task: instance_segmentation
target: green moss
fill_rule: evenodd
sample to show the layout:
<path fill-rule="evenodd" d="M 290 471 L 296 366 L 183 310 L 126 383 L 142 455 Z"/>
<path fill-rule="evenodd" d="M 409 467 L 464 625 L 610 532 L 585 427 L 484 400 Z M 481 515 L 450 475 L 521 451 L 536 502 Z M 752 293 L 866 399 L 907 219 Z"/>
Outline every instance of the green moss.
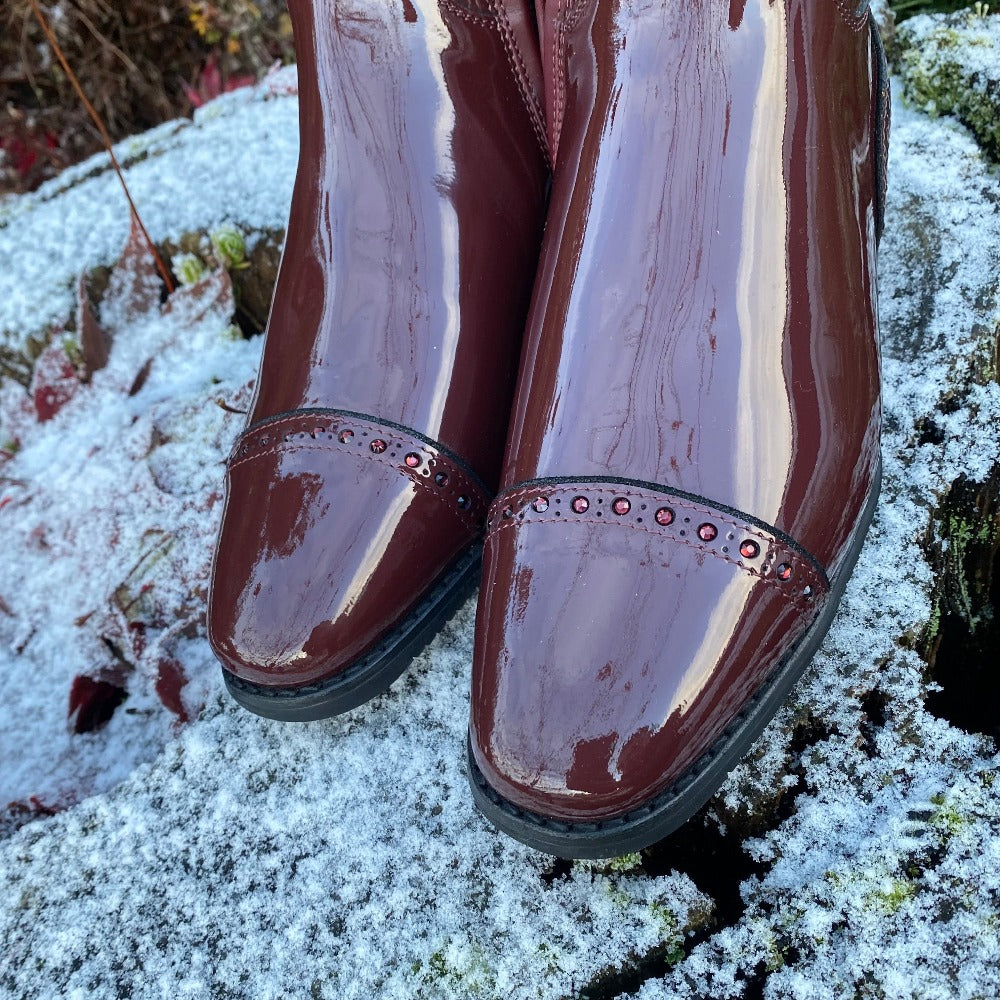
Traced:
<path fill-rule="evenodd" d="M 642 860 L 641 854 L 639 852 L 628 854 L 612 859 L 607 865 L 607 871 L 620 874 L 630 873 L 640 867 Z"/>
<path fill-rule="evenodd" d="M 924 644 L 925 648 L 929 648 L 939 634 L 941 622 L 941 602 L 940 595 L 936 595 L 932 607 L 931 614 L 924 633 Z"/>
<path fill-rule="evenodd" d="M 614 905 L 624 910 L 630 909 L 633 904 L 633 900 L 628 893 L 620 889 L 611 882 L 606 882 L 604 886 L 605 891 Z"/>
<path fill-rule="evenodd" d="M 933 116 L 953 114 L 971 130 L 986 154 L 995 160 L 1000 160 L 1000 72 L 992 77 L 977 66 L 977 62 L 990 66 L 1000 65 L 1000 47 L 997 43 L 997 33 L 989 31 L 986 15 L 988 9 L 979 3 L 975 8 L 948 16 L 929 31 L 913 32 L 905 25 L 900 28 L 899 37 L 903 50 L 900 60 L 899 73 L 905 99 L 914 106 Z M 992 50 L 985 60 L 969 59 L 969 53 L 978 50 Z"/>
<path fill-rule="evenodd" d="M 781 969 L 785 964 L 785 959 L 780 948 L 774 938 L 769 936 L 767 943 L 767 953 L 764 959 L 765 968 L 768 973 L 772 973 Z"/>
<path fill-rule="evenodd" d="M 654 902 L 650 904 L 650 913 L 662 938 L 668 942 L 673 943 L 672 939 L 679 938 L 678 922 L 674 914 L 664 903 Z"/>
<path fill-rule="evenodd" d="M 564 970 L 561 963 L 562 956 L 560 952 L 554 947 L 542 941 L 536 948 L 536 952 L 540 961 L 543 966 L 545 975 L 551 976 Z"/>
<path fill-rule="evenodd" d="M 930 820 L 930 825 L 943 833 L 948 837 L 955 835 L 967 825 L 968 821 L 948 798 L 943 792 L 931 797 L 931 802 L 935 807 Z"/>
<path fill-rule="evenodd" d="M 62 342 L 63 349 L 70 362 L 74 367 L 79 368 L 83 367 L 83 356 L 79 345 L 75 339 L 70 336 L 65 336 Z"/>
<path fill-rule="evenodd" d="M 946 561 L 950 564 L 952 585 L 951 602 L 973 633 L 980 623 L 980 615 L 975 609 L 979 604 L 973 600 L 967 576 L 964 570 L 965 561 L 968 549 L 971 544 L 981 544 L 989 540 L 991 524 L 985 519 L 975 522 L 954 514 L 949 514 L 946 519 L 945 536 L 949 541 L 949 547 L 946 553 Z"/>
<path fill-rule="evenodd" d="M 899 878 L 891 880 L 888 886 L 879 890 L 871 897 L 874 903 L 884 912 L 889 915 L 896 913 L 904 904 L 916 894 L 918 888 L 913 882 Z"/>
<path fill-rule="evenodd" d="M 411 966 L 421 985 L 420 996 L 431 997 L 452 995 L 464 998 L 486 995 L 496 979 L 495 971 L 487 963 L 483 949 L 475 943 L 464 943 L 459 947 L 445 947 L 432 953 L 424 967 L 419 960 Z"/>

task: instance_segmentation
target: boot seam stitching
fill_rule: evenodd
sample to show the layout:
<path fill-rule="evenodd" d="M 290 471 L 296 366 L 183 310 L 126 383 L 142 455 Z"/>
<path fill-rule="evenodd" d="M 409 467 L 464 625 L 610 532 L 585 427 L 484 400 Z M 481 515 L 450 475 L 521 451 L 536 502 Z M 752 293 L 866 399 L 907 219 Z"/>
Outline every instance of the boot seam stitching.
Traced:
<path fill-rule="evenodd" d="M 565 47 L 566 25 L 563 15 L 564 9 L 564 0 L 558 0 L 555 20 L 556 28 L 554 43 L 552 49 L 552 72 L 556 90 L 553 114 L 552 154 L 556 157 L 561 135 L 564 113 L 566 75 L 563 58 Z"/>
<path fill-rule="evenodd" d="M 861 31 L 867 24 L 870 14 L 870 8 L 866 6 L 862 14 L 858 14 L 858 7 L 856 6 L 852 9 L 845 0 L 835 0 L 836 7 L 851 30 L 857 33 Z"/>
<path fill-rule="evenodd" d="M 487 26 L 494 25 L 498 16 L 494 13 L 476 11 L 462 7 L 452 0 L 438 0 L 439 6 L 449 11 L 453 14 L 467 21 Z"/>
<path fill-rule="evenodd" d="M 505 51 L 531 122 L 533 132 L 548 166 L 552 167 L 552 159 L 548 144 L 544 112 L 540 106 L 526 69 L 521 51 L 511 28 L 505 11 L 500 0 L 490 0 L 496 11 L 494 15 Z"/>

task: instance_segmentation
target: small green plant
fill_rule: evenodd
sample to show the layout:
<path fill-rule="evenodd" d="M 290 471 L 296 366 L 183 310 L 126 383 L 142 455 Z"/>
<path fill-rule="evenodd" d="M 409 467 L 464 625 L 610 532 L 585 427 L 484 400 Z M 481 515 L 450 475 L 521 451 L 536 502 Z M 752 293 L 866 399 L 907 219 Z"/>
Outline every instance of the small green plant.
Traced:
<path fill-rule="evenodd" d="M 203 261 L 193 253 L 176 254 L 171 259 L 171 265 L 174 273 L 182 286 L 195 284 L 207 275 L 207 269 Z"/>
<path fill-rule="evenodd" d="M 250 266 L 246 259 L 246 246 L 244 236 L 238 228 L 230 224 L 225 224 L 213 232 L 210 238 L 215 256 L 219 264 L 230 270 L 242 270 Z"/>

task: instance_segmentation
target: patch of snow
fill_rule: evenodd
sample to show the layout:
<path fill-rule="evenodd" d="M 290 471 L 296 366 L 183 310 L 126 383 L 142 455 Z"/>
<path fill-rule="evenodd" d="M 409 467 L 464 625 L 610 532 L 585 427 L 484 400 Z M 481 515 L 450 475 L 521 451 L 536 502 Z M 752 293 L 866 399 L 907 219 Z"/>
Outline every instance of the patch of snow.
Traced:
<path fill-rule="evenodd" d="M 298 152 L 298 126 L 294 67 L 269 75 L 257 87 L 235 90 L 199 108 L 193 121 L 171 122 L 115 146 L 134 200 L 153 241 L 175 240 L 189 232 L 212 230 L 227 222 L 249 230 L 283 230 L 287 219 Z M 107 154 L 98 154 L 46 183 L 35 192 L 0 204 L 0 345 L 19 349 L 28 335 L 62 323 L 73 312 L 77 279 L 82 270 L 114 263 L 129 233 L 129 210 Z"/>

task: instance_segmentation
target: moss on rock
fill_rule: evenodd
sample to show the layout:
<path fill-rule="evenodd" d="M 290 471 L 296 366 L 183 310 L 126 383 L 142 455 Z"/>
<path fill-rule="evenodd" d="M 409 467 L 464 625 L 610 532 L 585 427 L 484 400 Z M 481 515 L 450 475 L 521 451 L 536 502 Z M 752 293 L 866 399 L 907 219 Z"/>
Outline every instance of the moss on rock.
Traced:
<path fill-rule="evenodd" d="M 953 114 L 971 130 L 987 156 L 1000 162 L 1000 16 L 990 13 L 987 5 L 979 3 L 965 11 L 946 15 L 923 15 L 907 21 L 897 29 L 901 50 L 898 68 L 904 96 L 912 104 L 929 115 Z"/>

